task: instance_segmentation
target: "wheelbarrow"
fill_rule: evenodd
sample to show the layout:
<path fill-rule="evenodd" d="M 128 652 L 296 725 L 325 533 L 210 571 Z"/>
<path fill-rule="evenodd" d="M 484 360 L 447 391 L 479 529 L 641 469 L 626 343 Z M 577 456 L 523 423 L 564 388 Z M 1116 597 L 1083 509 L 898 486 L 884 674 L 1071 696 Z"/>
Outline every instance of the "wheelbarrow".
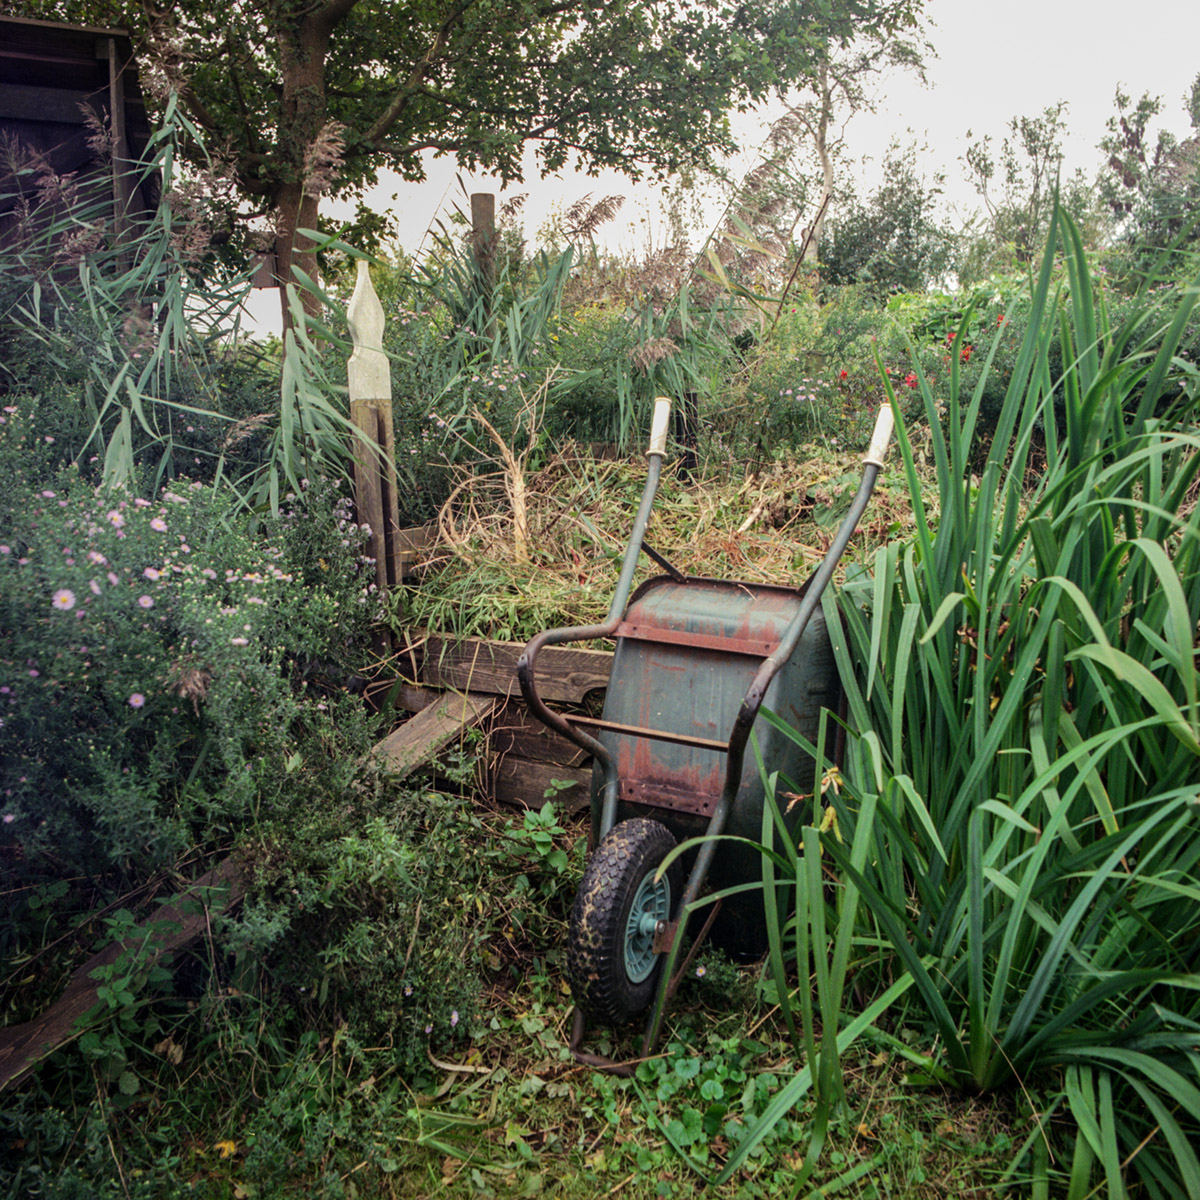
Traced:
<path fill-rule="evenodd" d="M 751 844 L 762 838 L 765 791 L 757 761 L 745 762 L 751 731 L 755 730 L 762 762 L 810 793 L 816 785 L 814 760 L 791 738 L 757 716 L 764 705 L 815 744 L 822 709 L 840 710 L 841 688 L 820 599 L 869 501 L 893 429 L 890 406 L 881 407 L 864 461 L 864 476 L 840 529 L 819 567 L 800 589 L 685 576 L 644 541 L 666 451 L 671 401 L 656 399 L 649 449 L 648 476 L 607 618 L 602 624 L 542 631 L 527 644 L 516 669 L 527 706 L 542 722 L 593 756 L 590 853 L 569 921 L 567 965 L 576 1011 L 571 1048 L 577 1060 L 621 1072 L 622 1066 L 581 1050 L 587 1020 L 619 1026 L 652 1005 L 641 1053 L 654 1052 L 670 996 L 705 935 L 742 957 L 760 956 L 766 945 L 761 852 Z M 548 708 L 537 692 L 536 663 L 543 646 L 615 638 L 615 650 L 601 717 L 561 714 Z M 724 897 L 708 906 L 707 919 L 682 966 L 676 970 L 691 912 L 706 885 Z M 630 594 L 635 568 L 643 550 L 663 571 Z M 698 849 L 663 864 L 679 844 L 702 836 Z"/>

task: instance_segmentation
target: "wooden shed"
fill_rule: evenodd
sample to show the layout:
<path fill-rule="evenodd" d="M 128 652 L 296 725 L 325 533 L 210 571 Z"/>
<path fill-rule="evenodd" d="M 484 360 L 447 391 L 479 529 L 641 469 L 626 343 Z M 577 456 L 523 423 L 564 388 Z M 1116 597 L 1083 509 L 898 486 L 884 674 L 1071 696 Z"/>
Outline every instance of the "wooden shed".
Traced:
<path fill-rule="evenodd" d="M 32 151 L 43 157 L 56 174 L 86 182 L 106 178 L 111 191 L 113 220 L 118 235 L 130 220 L 154 207 L 156 180 L 140 181 L 133 168 L 148 144 L 150 128 L 136 71 L 131 40 L 125 31 L 54 23 L 0 15 L 0 130 L 4 143 L 0 157 L 0 238 L 11 220 L 17 197 L 9 150 Z M 88 140 L 96 130 L 88 122 L 88 111 L 100 119 L 110 132 L 111 152 L 98 154 Z"/>

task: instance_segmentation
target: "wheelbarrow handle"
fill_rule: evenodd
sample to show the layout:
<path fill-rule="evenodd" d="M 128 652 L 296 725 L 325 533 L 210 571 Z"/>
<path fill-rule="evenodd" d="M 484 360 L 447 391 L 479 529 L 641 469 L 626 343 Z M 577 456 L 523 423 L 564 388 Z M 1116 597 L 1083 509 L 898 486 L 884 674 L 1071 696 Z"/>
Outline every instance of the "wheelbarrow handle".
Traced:
<path fill-rule="evenodd" d="M 820 565 L 806 584 L 800 606 L 776 648 L 760 665 L 739 708 L 729 740 L 722 793 L 711 815 L 706 832 L 707 840 L 701 845 L 676 910 L 676 928 L 673 942 L 667 953 L 657 998 L 648 1021 L 642 1053 L 652 1053 L 662 1028 L 667 998 L 667 989 L 686 930 L 689 907 L 698 897 L 716 849 L 716 836 L 722 834 L 740 785 L 746 748 L 761 705 L 777 672 L 791 658 L 869 502 L 894 427 L 891 405 L 885 404 L 878 414 L 874 432 L 865 460 L 863 479 L 838 532 Z"/>
<path fill-rule="evenodd" d="M 890 403 L 885 401 L 878 412 L 872 437 L 863 459 L 864 465 L 874 465 L 882 470 L 888 447 L 894 430 L 894 416 Z"/>
<path fill-rule="evenodd" d="M 667 440 L 670 425 L 671 407 L 671 402 L 670 398 L 660 396 L 655 398 L 650 438 L 649 442 L 648 455 L 665 456 Z"/>

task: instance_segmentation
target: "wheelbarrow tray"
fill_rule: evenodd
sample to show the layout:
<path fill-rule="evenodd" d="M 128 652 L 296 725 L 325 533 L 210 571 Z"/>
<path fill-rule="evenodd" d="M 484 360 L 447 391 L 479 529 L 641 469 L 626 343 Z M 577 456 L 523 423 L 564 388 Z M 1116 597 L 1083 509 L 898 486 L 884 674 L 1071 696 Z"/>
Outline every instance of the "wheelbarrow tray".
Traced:
<path fill-rule="evenodd" d="M 753 583 L 661 576 L 645 581 L 634 594 L 616 631 L 616 647 L 597 738 L 615 758 L 619 783 L 618 820 L 647 816 L 665 825 L 679 841 L 704 834 L 723 789 L 729 733 L 755 674 L 796 615 L 805 589 Z M 817 742 L 821 709 L 840 710 L 841 688 L 823 612 L 818 607 L 790 658 L 774 677 L 763 704 L 811 742 Z M 728 949 L 754 955 L 765 943 L 762 892 L 752 891 L 725 900 L 711 936 Z M 801 794 L 814 792 L 814 761 L 794 740 L 760 717 L 754 727 L 763 761 Z M 766 789 L 754 754 L 748 754 L 724 834 L 760 842 Z M 732 842 L 719 844 L 708 878 L 713 890 L 762 880 L 762 858 L 753 846 Z M 598 765 L 592 783 L 592 822 L 599 824 L 604 774 Z M 790 830 L 812 809 L 797 804 L 791 814 L 782 807 Z M 663 737 L 620 732 L 615 726 L 658 731 Z M 695 740 L 687 743 L 664 740 L 672 734 Z"/>

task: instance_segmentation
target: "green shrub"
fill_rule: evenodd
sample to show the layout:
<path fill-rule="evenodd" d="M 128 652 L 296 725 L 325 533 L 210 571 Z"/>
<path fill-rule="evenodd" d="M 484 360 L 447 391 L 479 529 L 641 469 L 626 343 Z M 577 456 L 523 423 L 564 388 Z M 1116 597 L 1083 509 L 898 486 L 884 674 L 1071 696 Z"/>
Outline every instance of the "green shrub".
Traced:
<path fill-rule="evenodd" d="M 261 537 L 251 537 L 231 493 L 180 481 L 152 496 L 89 484 L 75 469 L 44 473 L 54 448 L 23 404 L 7 406 L 0 432 L 0 460 L 8 483 L 0 505 L 0 669 L 3 675 L 0 774 L 6 843 L 17 848 L 14 875 L 24 881 L 114 872 L 126 880 L 172 863 L 191 845 L 221 841 L 256 820 L 281 792 L 279 765 L 297 752 L 301 730 L 327 719 L 296 672 L 298 664 L 358 662 L 375 605 L 360 555 L 362 533 L 350 524 L 347 505 L 322 484 L 309 499 L 293 498 Z M 5 902 L 20 909 L 28 902 L 19 888 Z"/>

